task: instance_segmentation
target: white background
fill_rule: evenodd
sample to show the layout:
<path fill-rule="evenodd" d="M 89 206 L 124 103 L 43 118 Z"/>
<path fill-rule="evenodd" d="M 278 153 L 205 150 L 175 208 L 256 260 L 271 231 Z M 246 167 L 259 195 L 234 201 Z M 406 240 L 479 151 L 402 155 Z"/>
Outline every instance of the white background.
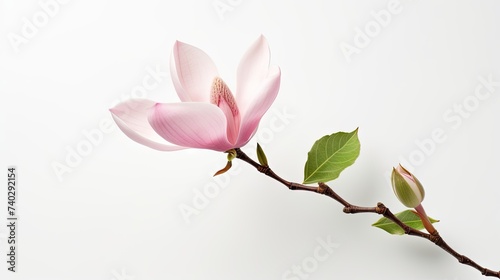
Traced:
<path fill-rule="evenodd" d="M 361 155 L 331 186 L 353 204 L 373 206 L 380 200 L 396 212 L 405 209 L 393 196 L 386 174 L 399 162 L 406 159 L 426 189 L 425 207 L 429 215 L 442 220 L 436 227 L 453 248 L 492 269 L 499 270 L 500 222 L 498 215 L 500 152 L 500 86 L 496 85 L 482 101 L 473 95 L 482 77 L 500 82 L 500 4 L 496 1 L 396 1 L 397 11 L 382 27 L 372 15 L 388 9 L 388 1 L 230 1 L 226 0 L 152 1 L 68 1 L 51 7 L 52 14 L 45 23 L 43 2 L 3 0 L 0 7 L 0 167 L 15 165 L 18 169 L 18 273 L 10 273 L 4 260 L 7 234 L 6 219 L 0 228 L 0 279 L 282 279 L 294 265 L 308 264 L 307 279 L 484 279 L 478 271 L 462 265 L 428 241 L 408 236 L 392 236 L 370 225 L 380 217 L 371 214 L 344 215 L 339 204 L 318 194 L 293 192 L 243 164 L 235 165 L 233 174 L 215 180 L 210 176 L 225 164 L 225 154 L 202 150 L 159 152 L 131 141 L 113 124 L 113 131 L 101 132 L 80 161 L 67 162 L 70 152 L 89 143 L 83 132 L 97 132 L 100 123 L 111 120 L 108 110 L 118 100 L 130 98 L 152 68 L 168 74 L 169 58 L 175 39 L 200 47 L 212 57 L 228 85 L 234 88 L 237 63 L 248 46 L 262 33 L 269 41 L 273 63 L 282 67 L 282 85 L 277 100 L 262 121 L 257 137 L 245 150 L 251 155 L 256 139 L 261 143 L 275 172 L 290 180 L 301 182 L 306 155 L 314 141 L 324 135 L 360 127 Z M 161 103 L 178 101 L 169 76 L 162 76 L 154 89 L 146 91 L 143 96 Z M 179 210 L 182 205 L 194 207 L 193 198 L 214 184 L 208 206 L 186 219 Z M 318 238 L 337 244 L 326 260 L 313 261 Z M 372 32 L 365 47 L 354 39 L 368 27 Z M 0 217 L 6 217 L 6 186 L 0 193 Z M 440 143 L 428 142 L 435 128 L 443 132 Z M 39 25 L 26 37 L 21 33 L 28 21 Z M 453 111 L 455 105 L 464 103 L 469 110 L 462 116 Z M 53 165 L 65 165 L 72 172 L 57 175 Z M 359 51 L 347 56 L 339 46 L 348 44 Z M 213 5 L 224 3 L 231 9 L 219 13 Z M 16 35 L 25 39 L 17 45 L 11 41 Z M 288 279 L 304 279 L 297 275 L 289 274 Z M 423 152 L 416 143 L 427 143 Z"/>

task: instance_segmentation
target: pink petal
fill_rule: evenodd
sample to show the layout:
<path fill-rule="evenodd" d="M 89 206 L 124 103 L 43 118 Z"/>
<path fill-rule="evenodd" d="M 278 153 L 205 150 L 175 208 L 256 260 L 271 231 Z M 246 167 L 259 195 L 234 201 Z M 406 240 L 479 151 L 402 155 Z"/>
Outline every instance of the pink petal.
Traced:
<path fill-rule="evenodd" d="M 175 88 L 180 99 L 184 102 L 209 102 L 210 96 L 210 88 L 213 80 L 218 74 L 217 68 L 209 56 L 204 52 L 202 50 L 188 44 L 177 41 L 174 46 L 170 64 L 171 75 Z"/>
<path fill-rule="evenodd" d="M 123 102 L 110 109 L 113 119 L 121 130 L 131 139 L 139 143 L 160 151 L 171 151 L 185 149 L 187 148 L 174 145 L 170 145 L 154 131 L 148 121 L 148 112 L 154 107 L 155 102 L 149 100 L 139 99 Z"/>
<path fill-rule="evenodd" d="M 227 121 L 227 131 L 228 141 L 233 144 L 235 144 L 238 138 L 241 120 L 241 116 L 237 105 L 235 99 L 228 86 L 224 82 L 223 80 L 217 77 L 214 80 L 211 90 L 211 103 L 217 106 L 221 109 L 225 116 Z"/>
<path fill-rule="evenodd" d="M 241 117 L 238 111 L 235 115 L 234 113 L 233 106 L 232 104 L 227 102 L 227 100 L 223 99 L 222 99 L 218 106 L 222 112 L 223 112 L 226 117 L 227 125 L 227 138 L 230 143 L 235 144 L 238 138 L 239 131 L 240 129 Z"/>
<path fill-rule="evenodd" d="M 255 91 L 259 90 L 262 82 L 268 75 L 269 69 L 270 53 L 267 41 L 264 36 L 261 35 L 246 52 L 240 62 L 237 71 L 237 82 L 236 99 L 242 113 L 245 113 L 247 107 L 251 102 L 255 95 Z"/>
<path fill-rule="evenodd" d="M 149 116 L 149 121 L 154 130 L 165 139 L 170 142 L 185 147 L 209 149 L 219 151 L 226 151 L 234 147 L 227 140 L 226 126 L 227 124 L 226 118 L 222 111 L 215 105 L 208 103 L 175 103 L 167 104 L 157 103 Z"/>
<path fill-rule="evenodd" d="M 271 73 L 261 85 L 260 89 L 257 89 L 256 98 L 249 103 L 247 107 L 247 111 L 242 116 L 240 132 L 236 146 L 240 147 L 244 145 L 248 142 L 255 132 L 262 117 L 272 104 L 276 97 L 279 90 L 281 73 L 279 67 L 273 67 L 269 73 Z"/>

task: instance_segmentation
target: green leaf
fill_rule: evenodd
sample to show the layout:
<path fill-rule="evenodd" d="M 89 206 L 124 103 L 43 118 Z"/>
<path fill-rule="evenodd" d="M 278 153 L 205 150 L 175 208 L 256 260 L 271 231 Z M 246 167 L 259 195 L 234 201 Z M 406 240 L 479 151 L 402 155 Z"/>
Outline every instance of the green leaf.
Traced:
<path fill-rule="evenodd" d="M 358 137 L 358 128 L 350 133 L 340 132 L 325 136 L 316 141 L 309 152 L 307 161 L 305 165 L 304 174 L 304 183 L 313 183 L 330 181 L 336 179 L 344 169 L 353 164 L 358 156 L 360 151 L 360 145 Z"/>
<path fill-rule="evenodd" d="M 420 218 L 416 213 L 411 210 L 406 210 L 394 215 L 399 219 L 405 224 L 415 229 L 420 230 L 424 229 L 424 226 Z M 371 225 L 380 228 L 386 231 L 391 234 L 400 235 L 404 235 L 404 230 L 397 225 L 397 224 L 385 217 L 383 217 Z M 429 220 L 433 223 L 440 222 L 430 217 L 429 216 Z"/>

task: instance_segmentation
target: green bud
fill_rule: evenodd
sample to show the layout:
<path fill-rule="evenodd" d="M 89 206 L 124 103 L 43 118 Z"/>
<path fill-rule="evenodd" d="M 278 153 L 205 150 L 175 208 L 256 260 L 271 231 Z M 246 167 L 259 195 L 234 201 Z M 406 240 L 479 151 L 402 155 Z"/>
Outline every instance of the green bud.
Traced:
<path fill-rule="evenodd" d="M 268 163 L 267 158 L 263 150 L 259 144 L 257 142 L 257 155 L 259 163 L 263 166 L 268 167 Z"/>
<path fill-rule="evenodd" d="M 395 194 L 402 204 L 410 208 L 414 208 L 420 205 L 424 198 L 425 194 L 424 188 L 417 178 L 403 167 L 400 164 L 397 168 L 393 168 L 391 179 L 393 190 Z"/>
<path fill-rule="evenodd" d="M 237 155 L 236 150 L 233 149 L 226 151 L 227 155 L 228 153 L 227 158 L 229 162 L 236 158 Z"/>

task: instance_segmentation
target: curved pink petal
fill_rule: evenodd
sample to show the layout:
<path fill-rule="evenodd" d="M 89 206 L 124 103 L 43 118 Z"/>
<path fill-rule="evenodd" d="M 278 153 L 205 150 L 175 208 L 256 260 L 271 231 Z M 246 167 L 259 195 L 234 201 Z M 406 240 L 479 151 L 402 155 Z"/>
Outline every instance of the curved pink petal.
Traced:
<path fill-rule="evenodd" d="M 170 67 L 171 77 L 178 95 L 182 102 L 209 102 L 210 98 L 210 88 L 213 80 L 218 74 L 217 68 L 209 56 L 204 52 L 202 50 L 188 44 L 177 41 L 174 46 L 171 58 Z"/>
<path fill-rule="evenodd" d="M 149 111 L 154 107 L 155 102 L 149 100 L 139 99 L 123 102 L 110 109 L 113 119 L 121 130 L 131 139 L 139 143 L 160 151 L 171 151 L 185 149 L 187 148 L 176 145 L 172 145 L 165 143 L 165 140 L 156 133 L 148 122 L 148 117 Z"/>
<path fill-rule="evenodd" d="M 256 98 L 247 105 L 247 110 L 242 116 L 240 132 L 236 146 L 240 147 L 246 144 L 254 134 L 263 115 L 267 111 L 274 101 L 279 90 L 281 73 L 280 68 L 276 66 L 271 68 L 269 75 L 261 85 L 260 89 L 257 89 Z"/>
<path fill-rule="evenodd" d="M 222 151 L 226 151 L 234 147 L 227 140 L 226 124 L 227 125 L 226 118 L 222 111 L 215 105 L 207 103 L 168 103 L 170 104 L 157 103 L 154 107 L 149 116 L 149 122 L 155 131 L 166 140 L 177 145 L 194 148 L 201 148 Z"/>
<path fill-rule="evenodd" d="M 238 138 L 239 130 L 240 130 L 241 116 L 237 105 L 235 99 L 228 86 L 224 82 L 223 80 L 217 77 L 214 80 L 211 91 L 211 103 L 217 106 L 221 109 L 225 116 L 227 121 L 227 138 L 230 143 L 235 144 Z"/>
<path fill-rule="evenodd" d="M 268 43 L 264 36 L 261 35 L 246 52 L 240 62 L 237 71 L 237 83 L 236 98 L 240 109 L 244 114 L 255 95 L 255 92 L 259 90 L 263 81 L 265 80 L 268 75 L 269 69 L 270 53 Z"/>

